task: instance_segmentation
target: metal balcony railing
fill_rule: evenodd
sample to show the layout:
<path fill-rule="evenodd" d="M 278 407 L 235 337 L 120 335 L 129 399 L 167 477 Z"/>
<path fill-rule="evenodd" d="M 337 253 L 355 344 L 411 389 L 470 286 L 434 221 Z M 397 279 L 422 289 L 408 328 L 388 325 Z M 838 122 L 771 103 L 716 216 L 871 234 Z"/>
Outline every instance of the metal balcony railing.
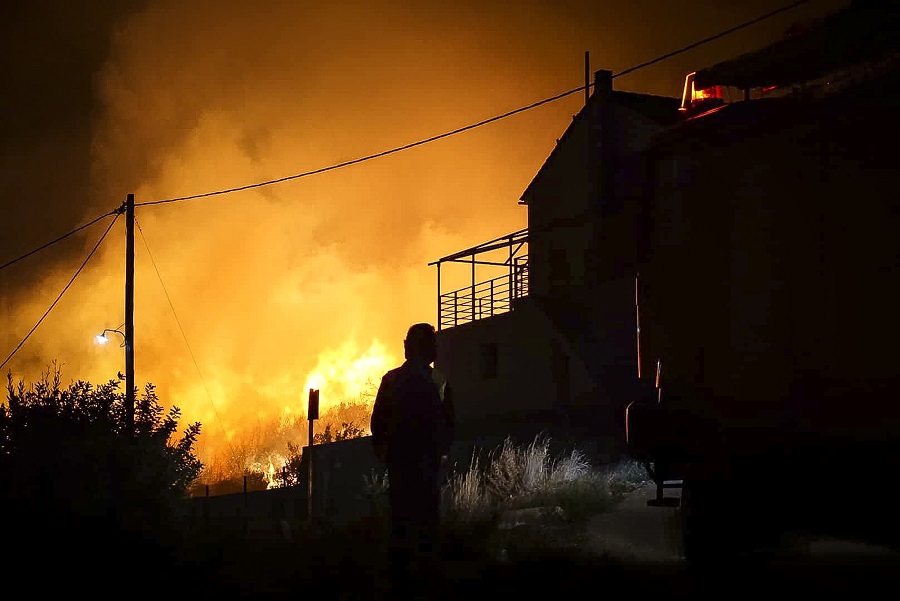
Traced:
<path fill-rule="evenodd" d="M 446 256 L 429 264 L 436 266 L 437 278 L 437 329 L 442 329 L 485 318 L 512 310 L 514 300 L 528 295 L 528 229 L 522 229 Z M 447 268 L 451 266 L 468 268 L 470 282 L 468 286 L 449 292 L 442 292 L 442 267 Z M 488 270 L 494 277 L 479 280 L 478 275 L 484 275 L 484 270 Z"/>
<path fill-rule="evenodd" d="M 512 301 L 528 295 L 528 268 L 527 257 L 517 257 L 510 274 L 489 279 L 454 291 L 441 294 L 439 298 L 439 321 L 441 329 L 447 328 L 500 314 L 512 310 Z"/>

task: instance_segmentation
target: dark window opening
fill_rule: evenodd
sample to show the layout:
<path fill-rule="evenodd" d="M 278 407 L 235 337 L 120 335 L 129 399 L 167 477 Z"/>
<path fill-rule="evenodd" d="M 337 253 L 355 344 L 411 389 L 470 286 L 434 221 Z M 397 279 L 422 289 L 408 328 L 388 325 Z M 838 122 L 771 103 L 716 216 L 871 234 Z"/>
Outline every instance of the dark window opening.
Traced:
<path fill-rule="evenodd" d="M 550 271 L 550 279 L 551 285 L 563 287 L 569 285 L 570 272 L 567 254 L 565 250 L 560 248 L 551 248 L 549 253 Z"/>
<path fill-rule="evenodd" d="M 498 348 L 497 343 L 482 343 L 481 348 L 480 357 L 481 377 L 485 379 L 497 377 L 498 371 Z"/>
<path fill-rule="evenodd" d="M 552 345 L 552 354 L 551 363 L 552 375 L 556 388 L 556 402 L 559 407 L 564 407 L 571 402 L 570 360 L 569 355 L 567 355 L 557 342 Z"/>

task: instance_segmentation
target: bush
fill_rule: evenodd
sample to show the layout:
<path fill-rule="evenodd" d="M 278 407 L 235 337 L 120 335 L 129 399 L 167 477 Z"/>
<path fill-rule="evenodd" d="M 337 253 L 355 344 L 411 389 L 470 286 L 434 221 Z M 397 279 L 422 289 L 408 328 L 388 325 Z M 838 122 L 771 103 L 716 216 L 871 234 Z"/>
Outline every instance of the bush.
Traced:
<path fill-rule="evenodd" d="M 181 414 L 175 406 L 167 412 L 160 406 L 154 387 L 149 383 L 135 401 L 133 435 L 126 420 L 125 396 L 117 379 L 98 386 L 78 380 L 66 388 L 61 387 L 58 368 L 29 387 L 22 381 L 14 384 L 12 374 L 8 374 L 7 404 L 0 406 L 0 479 L 5 483 L 0 494 L 0 510 L 6 523 L 17 524 L 24 537 L 20 544 L 50 546 L 58 553 L 75 552 L 89 539 L 112 557 L 125 555 L 119 545 L 132 541 L 143 546 L 172 542 L 179 532 L 177 523 L 183 498 L 202 467 L 192 451 L 200 431 L 200 423 L 189 425 L 178 440 L 175 436 Z"/>
<path fill-rule="evenodd" d="M 575 494 L 588 493 L 609 498 L 609 478 L 604 479 L 590 464 L 580 450 L 574 450 L 567 455 L 557 458 L 551 456 L 549 439 L 537 436 L 532 443 L 518 448 L 509 439 L 488 455 L 486 465 L 482 470 L 476 454 L 467 470 L 452 474 L 445 488 L 445 515 L 451 519 L 464 520 L 505 510 L 539 505 L 556 504 Z"/>
<path fill-rule="evenodd" d="M 639 464 L 629 461 L 601 468 L 594 468 L 578 448 L 560 457 L 550 456 L 550 439 L 538 436 L 529 445 L 517 446 L 509 439 L 488 454 L 484 463 L 480 462 L 476 452 L 466 470 L 452 472 L 442 492 L 442 511 L 444 535 L 452 547 L 466 546 L 469 552 L 498 543 L 494 539 L 504 513 L 510 513 L 531 508 L 539 509 L 528 514 L 539 515 L 547 525 L 561 520 L 569 524 L 582 522 L 603 511 L 607 510 L 625 494 L 646 481 L 646 476 Z M 545 534 L 532 533 L 535 544 L 553 545 Z"/>

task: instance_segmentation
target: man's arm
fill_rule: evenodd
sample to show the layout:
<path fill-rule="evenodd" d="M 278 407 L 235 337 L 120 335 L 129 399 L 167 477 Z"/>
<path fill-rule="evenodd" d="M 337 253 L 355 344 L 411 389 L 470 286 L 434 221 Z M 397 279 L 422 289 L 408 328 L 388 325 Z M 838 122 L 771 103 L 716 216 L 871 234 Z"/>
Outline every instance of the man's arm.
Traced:
<path fill-rule="evenodd" d="M 386 463 L 387 453 L 388 425 L 390 418 L 390 402 L 388 396 L 388 391 L 387 378 L 383 377 L 380 384 L 373 407 L 373 411 L 370 423 L 370 429 L 372 433 L 372 440 L 373 448 L 377 458 Z"/>
<path fill-rule="evenodd" d="M 453 390 L 448 381 L 444 387 L 443 403 L 444 433 L 445 433 L 442 448 L 442 455 L 447 453 L 451 445 L 455 438 L 455 411 L 453 394 Z"/>

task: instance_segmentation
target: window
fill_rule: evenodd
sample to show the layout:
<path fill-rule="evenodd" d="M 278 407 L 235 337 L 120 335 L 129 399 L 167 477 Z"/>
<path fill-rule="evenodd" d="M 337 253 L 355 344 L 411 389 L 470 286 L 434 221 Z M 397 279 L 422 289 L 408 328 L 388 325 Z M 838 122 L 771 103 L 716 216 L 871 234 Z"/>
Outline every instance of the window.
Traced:
<path fill-rule="evenodd" d="M 551 365 L 552 375 L 556 388 L 556 400 L 557 406 L 563 408 L 569 404 L 571 399 L 570 358 L 558 342 L 554 340 L 551 345 Z"/>
<path fill-rule="evenodd" d="M 498 369 L 498 348 L 497 343 L 482 343 L 480 350 L 480 364 L 481 378 L 486 379 L 497 377 Z"/>
<path fill-rule="evenodd" d="M 570 274 L 568 259 L 565 248 L 550 248 L 549 254 L 550 272 L 550 285 L 556 287 L 564 287 L 569 284 Z"/>

